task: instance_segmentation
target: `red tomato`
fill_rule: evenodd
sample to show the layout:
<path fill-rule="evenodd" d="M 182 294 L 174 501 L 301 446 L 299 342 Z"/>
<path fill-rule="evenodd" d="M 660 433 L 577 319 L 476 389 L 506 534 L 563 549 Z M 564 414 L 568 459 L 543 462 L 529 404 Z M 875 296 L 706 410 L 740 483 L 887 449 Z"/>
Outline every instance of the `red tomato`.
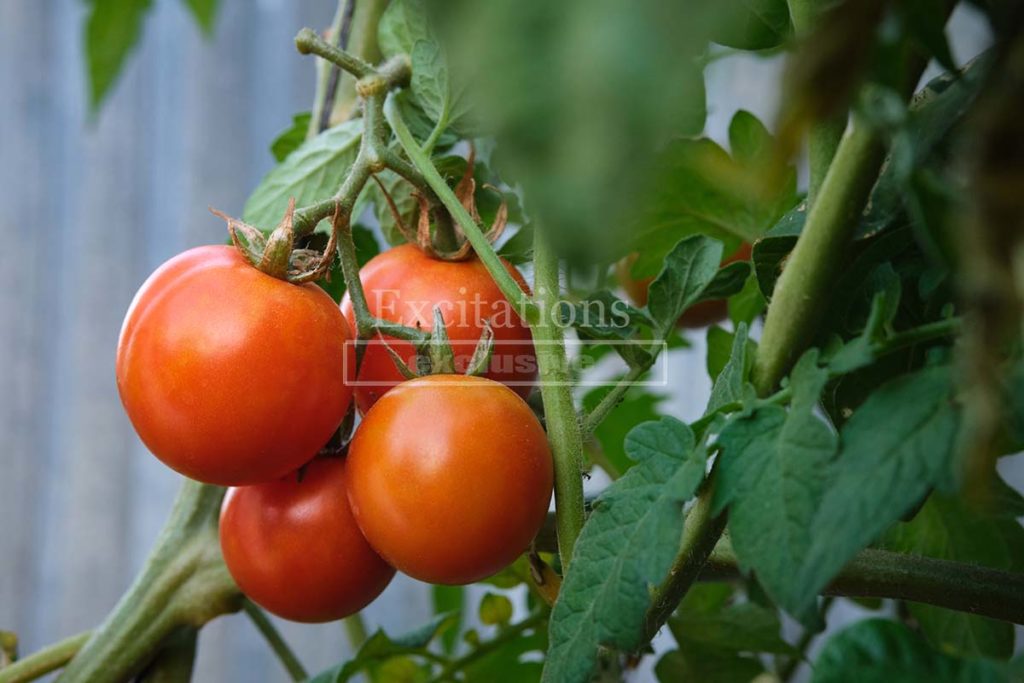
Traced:
<path fill-rule="evenodd" d="M 392 566 L 415 578 L 432 583 L 463 584 L 478 581 L 502 569 L 527 549 L 545 519 L 552 493 L 553 472 L 551 456 L 544 430 L 526 403 L 508 388 L 488 379 L 458 375 L 437 375 L 407 381 L 385 394 L 363 418 L 350 447 L 348 458 L 349 498 L 356 518 L 368 541 Z"/>
<path fill-rule="evenodd" d="M 314 285 L 294 285 L 267 275 L 248 264 L 232 246 L 207 246 L 186 251 L 160 266 L 139 289 L 127 313 L 117 347 L 116 376 L 120 396 L 131 421 L 146 446 L 168 466 L 195 480 L 222 485 L 240 485 L 273 480 L 307 463 L 328 440 L 342 420 L 351 402 L 351 389 L 344 381 L 345 341 L 350 338 L 348 325 L 328 295 Z"/>
<path fill-rule="evenodd" d="M 723 300 L 711 300 L 700 302 L 686 310 L 678 321 L 678 327 L 691 328 L 705 327 L 722 320 L 727 316 L 727 302 Z M 616 275 L 620 285 L 630 298 L 639 306 L 645 306 L 648 298 L 648 287 L 655 278 L 634 279 L 629 273 L 636 258 L 634 254 L 619 261 L 616 265 Z M 748 243 L 742 243 L 736 252 L 722 260 L 722 266 L 735 262 L 750 260 L 752 246 Z"/>
<path fill-rule="evenodd" d="M 428 331 L 433 329 L 433 307 L 440 306 L 456 358 L 456 372 L 464 372 L 483 331 L 485 321 L 490 321 L 494 334 L 494 352 L 487 377 L 507 384 L 522 397 L 526 397 L 536 376 L 536 359 L 529 329 L 496 285 L 482 262 L 475 258 L 459 262 L 449 262 L 430 257 L 414 245 L 406 244 L 391 249 L 373 258 L 359 271 L 371 315 Z M 366 350 L 355 391 L 357 405 L 363 414 L 387 391 L 404 380 L 384 346 L 375 339 Z M 415 350 L 411 343 L 379 336 L 386 341 L 411 367 L 415 368 Z M 347 293 L 340 306 L 351 327 L 355 330 L 355 316 Z M 526 285 L 522 277 L 510 263 L 505 266 L 525 291 Z"/>
<path fill-rule="evenodd" d="M 322 622 L 340 619 L 360 610 L 375 599 L 389 583 L 396 571 L 374 552 L 356 525 L 346 495 L 346 467 L 341 458 L 321 458 L 313 461 L 303 470 L 301 478 L 295 473 L 274 482 L 229 489 L 223 504 L 220 519 L 220 539 L 223 556 L 231 575 L 244 593 L 255 602 L 281 617 L 299 622 Z"/>

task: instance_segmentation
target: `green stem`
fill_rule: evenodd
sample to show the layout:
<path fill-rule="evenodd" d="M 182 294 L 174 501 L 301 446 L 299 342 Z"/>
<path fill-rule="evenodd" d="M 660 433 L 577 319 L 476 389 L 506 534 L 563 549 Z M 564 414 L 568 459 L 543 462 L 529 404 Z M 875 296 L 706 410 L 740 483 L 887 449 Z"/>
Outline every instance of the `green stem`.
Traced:
<path fill-rule="evenodd" d="M 571 380 L 565 348 L 563 330 L 556 318 L 560 292 L 558 259 L 551 249 L 543 230 L 536 229 L 534 243 L 535 295 L 541 318 L 531 326 L 537 359 L 540 387 L 544 408 L 548 436 L 554 461 L 555 483 L 556 522 L 560 555 L 563 568 L 567 570 L 572 557 L 573 548 L 584 523 L 584 502 L 582 480 L 583 452 L 581 427 L 573 401 Z"/>
<path fill-rule="evenodd" d="M 187 626 L 198 628 L 215 617 L 239 609 L 242 596 L 223 563 L 218 540 L 218 517 L 225 489 L 186 480 L 177 498 L 169 519 L 142 571 L 111 613 L 62 673 L 59 680 L 66 682 L 113 683 L 125 680 L 139 672 L 157 653 L 166 639 L 177 629 Z"/>
<path fill-rule="evenodd" d="M 349 39 L 347 45 L 341 46 L 347 51 L 369 64 L 375 64 L 380 61 L 381 55 L 378 44 L 378 29 L 379 21 L 390 0 L 352 0 L 355 6 L 351 18 Z M 356 91 L 356 78 L 342 78 L 336 91 L 329 119 L 329 125 L 334 126 L 353 117 L 357 111 L 358 95 Z"/>
<path fill-rule="evenodd" d="M 760 395 L 771 392 L 796 358 L 813 340 L 819 319 L 829 299 L 827 289 L 841 268 L 847 247 L 882 163 L 885 151 L 879 134 L 856 116 L 843 138 L 816 202 L 811 208 L 804 228 L 775 287 L 752 373 L 753 384 Z"/>
<path fill-rule="evenodd" d="M 361 59 L 323 40 L 316 32 L 309 28 L 303 28 L 295 38 L 295 44 L 301 54 L 314 54 L 324 59 L 356 77 L 361 78 L 375 74 L 376 70 L 369 64 Z"/>
<path fill-rule="evenodd" d="M 155 658 L 136 679 L 135 683 L 189 683 L 192 677 L 197 647 L 198 629 L 186 627 L 177 631 L 170 636 Z"/>
<path fill-rule="evenodd" d="M 357 612 L 344 619 L 344 627 L 353 652 L 357 652 L 367 640 L 368 634 L 364 621 L 361 614 Z"/>
<path fill-rule="evenodd" d="M 518 623 L 510 626 L 501 631 L 498 636 L 488 641 L 479 644 L 470 652 L 446 665 L 438 676 L 433 679 L 433 683 L 439 683 L 454 680 L 454 674 L 460 671 L 481 658 L 499 649 L 506 644 L 519 638 L 522 633 L 536 627 L 542 623 L 545 618 L 545 613 L 538 612 Z"/>
<path fill-rule="evenodd" d="M 44 648 L 1 669 L 0 670 L 0 683 L 22 683 L 34 680 L 62 667 L 75 656 L 89 639 L 92 633 L 87 631 L 67 638 Z"/>
<path fill-rule="evenodd" d="M 384 109 L 387 120 L 397 138 L 413 165 L 422 175 L 425 181 L 462 229 L 478 257 L 482 261 L 508 301 L 515 306 L 520 316 L 529 323 L 535 320 L 537 315 L 533 301 L 520 287 L 486 238 L 483 232 L 472 218 L 435 168 L 428 155 L 419 147 L 404 121 L 393 96 L 388 96 Z"/>
<path fill-rule="evenodd" d="M 262 609 L 246 597 L 242 604 L 244 610 L 254 625 L 263 637 L 282 665 L 294 681 L 298 682 L 306 679 L 308 675 L 298 659 L 269 618 Z"/>
<path fill-rule="evenodd" d="M 583 416 L 581 426 L 583 437 L 591 435 L 594 431 L 613 410 L 617 407 L 625 393 L 634 385 L 653 364 L 656 357 L 652 357 L 651 361 L 631 368 L 612 388 L 589 413 Z"/>

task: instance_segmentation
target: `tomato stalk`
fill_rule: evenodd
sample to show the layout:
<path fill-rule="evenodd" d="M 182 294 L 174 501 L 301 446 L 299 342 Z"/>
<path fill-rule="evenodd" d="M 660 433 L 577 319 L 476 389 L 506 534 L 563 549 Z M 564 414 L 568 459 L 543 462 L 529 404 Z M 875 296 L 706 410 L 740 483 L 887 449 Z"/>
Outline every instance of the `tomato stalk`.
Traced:
<path fill-rule="evenodd" d="M 249 599 L 245 598 L 242 603 L 242 607 L 254 625 L 264 638 L 292 679 L 297 682 L 305 680 L 308 675 L 301 663 L 274 626 L 264 611 Z"/>

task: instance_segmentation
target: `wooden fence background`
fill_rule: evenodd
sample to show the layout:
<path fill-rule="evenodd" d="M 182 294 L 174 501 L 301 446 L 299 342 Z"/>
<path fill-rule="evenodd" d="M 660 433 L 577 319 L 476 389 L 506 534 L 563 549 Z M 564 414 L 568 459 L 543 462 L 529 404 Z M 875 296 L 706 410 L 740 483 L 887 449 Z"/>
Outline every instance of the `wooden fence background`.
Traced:
<path fill-rule="evenodd" d="M 25 653 L 96 624 L 109 610 L 139 568 L 161 525 L 181 480 L 146 453 L 120 407 L 114 380 L 114 350 L 122 317 L 135 289 L 161 261 L 188 247 L 223 240 L 224 224 L 206 211 L 209 204 L 238 215 L 246 197 L 273 162 L 266 146 L 296 112 L 309 108 L 313 89 L 311 61 L 296 54 L 291 39 L 301 26 L 326 26 L 333 14 L 335 0 L 223 0 L 214 40 L 204 42 L 180 1 L 157 0 L 137 53 L 96 121 L 89 121 L 80 49 L 85 3 L 66 0 L 0 0 L 0 467 L 0 628 L 17 630 Z M 221 618 L 202 632 L 196 681 L 285 681 L 285 676 L 244 616 Z M 752 59 L 719 61 L 709 74 L 710 133 L 721 140 L 737 102 L 770 121 L 775 111 L 774 84 L 779 64 Z M 424 622 L 430 612 L 429 592 L 422 585 L 400 577 L 366 613 L 370 624 L 400 631 Z M 313 672 L 349 652 L 341 626 L 282 625 L 285 635 Z M 707 389 L 699 340 L 693 352 L 672 356 L 673 411 L 684 418 L 696 414 Z M 958 42 L 962 56 L 971 57 L 985 34 L 977 20 L 967 17 Z"/>

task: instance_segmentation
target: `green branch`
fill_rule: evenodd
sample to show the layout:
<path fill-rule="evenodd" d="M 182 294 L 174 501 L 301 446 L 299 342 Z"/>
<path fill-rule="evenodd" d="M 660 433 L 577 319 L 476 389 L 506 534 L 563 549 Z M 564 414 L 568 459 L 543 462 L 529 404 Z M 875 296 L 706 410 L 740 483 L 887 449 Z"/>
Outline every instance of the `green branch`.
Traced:
<path fill-rule="evenodd" d="M 28 656 L 18 660 L 6 667 L 0 668 L 0 683 L 24 683 L 41 677 L 66 665 L 79 651 L 93 634 L 87 631 L 67 638 L 44 648 Z"/>
<path fill-rule="evenodd" d="M 306 679 L 308 675 L 298 658 L 278 631 L 272 622 L 262 609 L 246 597 L 242 604 L 244 610 L 251 621 L 263 637 L 282 665 L 294 681 L 298 682 Z"/>

